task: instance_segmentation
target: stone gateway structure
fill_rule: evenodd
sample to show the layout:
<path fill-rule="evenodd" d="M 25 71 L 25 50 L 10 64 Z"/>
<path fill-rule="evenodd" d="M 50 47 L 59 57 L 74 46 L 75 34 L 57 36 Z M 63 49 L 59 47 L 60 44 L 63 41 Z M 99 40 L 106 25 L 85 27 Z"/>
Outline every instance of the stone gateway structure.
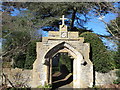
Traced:
<path fill-rule="evenodd" d="M 92 87 L 93 83 L 93 65 L 89 58 L 90 48 L 90 47 L 89 43 L 84 43 L 84 39 L 83 37 L 79 37 L 79 32 L 75 32 L 69 31 L 68 32 L 67 27 L 64 23 L 64 16 L 63 14 L 62 21 L 62 25 L 59 26 L 60 31 L 48 31 L 49 35 L 48 37 L 44 37 L 42 38 L 42 42 L 37 42 L 37 49 L 36 47 L 37 54 L 37 58 L 34 63 L 33 66 L 33 72 L 32 83 L 32 87 L 36 87 L 40 85 L 51 84 L 52 84 L 52 59 L 57 53 L 62 52 L 66 52 L 70 55 L 71 55 L 74 60 L 73 61 L 73 88 L 83 88 Z"/>

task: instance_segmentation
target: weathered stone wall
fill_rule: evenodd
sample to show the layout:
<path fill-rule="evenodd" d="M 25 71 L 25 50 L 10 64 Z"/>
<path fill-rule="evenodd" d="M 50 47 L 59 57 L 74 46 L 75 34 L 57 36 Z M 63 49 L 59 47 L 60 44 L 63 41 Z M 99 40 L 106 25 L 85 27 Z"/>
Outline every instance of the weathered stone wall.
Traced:
<path fill-rule="evenodd" d="M 33 75 L 32 70 L 27 70 L 17 69 L 19 68 L 14 69 L 4 68 L 3 71 L 4 73 L 11 82 L 15 85 L 17 81 L 21 82 L 22 83 L 26 82 L 25 83 L 24 85 L 30 87 L 32 87 L 32 83 L 33 85 L 32 80 L 32 73 Z M 95 72 L 95 85 L 99 85 L 112 84 L 114 80 L 118 79 L 117 78 L 116 73 L 115 75 L 116 70 L 113 70 L 107 73 L 103 73 Z M 82 80 L 89 80 L 89 78 L 90 74 L 89 74 L 86 76 L 81 77 L 84 79 Z M 0 77 L 0 84 L 2 84 L 2 82 L 5 84 L 5 78 L 3 78 L 3 82 L 2 79 L 2 77 Z M 88 69 L 85 70 L 84 68 L 83 76 L 84 75 L 86 75 L 84 73 L 89 72 L 91 72 L 86 70 Z M 18 74 L 21 76 L 19 78 L 15 78 L 15 74 L 16 76 Z M 11 86 L 9 82 L 7 80 L 6 83 L 9 85 L 7 86 Z M 38 80 L 37 78 L 36 80 Z"/>
<path fill-rule="evenodd" d="M 4 79 L 6 78 L 4 76 L 3 79 L 1 77 L 0 81 L 1 85 L 3 83 L 4 84 L 8 84 L 6 85 L 11 86 L 11 83 L 10 85 L 9 81 L 15 86 L 19 84 L 21 84 L 27 87 L 31 87 L 32 75 L 32 70 L 24 70 L 16 68 L 15 69 L 11 68 L 4 68 L 3 71 L 4 75 L 6 76 L 8 80 Z"/>
<path fill-rule="evenodd" d="M 95 72 L 95 85 L 99 85 L 112 84 L 114 80 L 118 79 L 117 78 L 116 73 L 115 74 L 116 70 L 113 70 L 107 73 L 103 73 Z"/>

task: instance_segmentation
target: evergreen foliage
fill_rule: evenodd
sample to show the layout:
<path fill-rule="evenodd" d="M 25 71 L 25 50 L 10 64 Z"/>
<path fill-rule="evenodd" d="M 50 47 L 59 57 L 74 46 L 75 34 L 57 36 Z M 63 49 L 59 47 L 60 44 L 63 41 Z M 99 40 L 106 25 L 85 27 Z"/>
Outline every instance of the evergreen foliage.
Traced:
<path fill-rule="evenodd" d="M 86 43 L 90 43 L 91 48 L 90 53 L 90 57 L 92 58 L 90 58 L 93 63 L 94 67 L 95 67 L 95 71 L 101 72 L 104 73 L 109 71 L 113 69 L 114 67 L 114 61 L 112 56 L 110 52 L 110 51 L 107 50 L 105 46 L 101 40 L 96 34 L 88 32 L 84 32 L 86 33 L 81 34 L 80 37 L 84 37 Z"/>
<path fill-rule="evenodd" d="M 66 16 L 70 15 L 69 16 L 70 21 L 67 22 L 68 26 L 70 26 L 70 29 L 73 30 L 72 28 L 75 27 L 74 24 L 75 19 L 77 21 L 77 25 L 81 27 L 82 28 L 86 28 L 82 25 L 85 23 L 90 19 L 87 16 L 87 15 L 89 12 L 89 11 L 93 10 L 93 11 L 95 15 L 95 16 L 99 16 L 98 12 L 101 14 L 99 15 L 104 15 L 108 13 L 110 12 L 108 11 L 112 11 L 111 9 L 112 5 L 104 2 L 91 3 L 89 2 L 53 2 L 55 3 L 47 2 L 48 3 L 42 2 L 23 2 L 25 3 L 21 2 L 3 2 L 2 5 L 4 5 L 3 10 L 4 10 L 11 13 L 12 10 L 13 12 L 15 7 L 16 8 L 19 10 L 22 8 L 25 9 L 27 8 L 27 12 L 28 10 L 33 17 L 32 18 L 33 25 L 35 25 L 35 27 L 40 27 L 49 26 L 52 28 L 47 29 L 48 31 L 51 30 L 56 27 L 59 27 L 59 20 L 60 22 L 59 18 L 64 14 Z M 78 16 L 80 16 L 83 15 L 85 19 L 82 19 Z M 6 7 L 11 7 L 9 8 Z M 26 13 L 25 11 L 24 13 Z"/>
<path fill-rule="evenodd" d="M 7 12 L 3 12 L 2 17 L 3 18 L 2 25 L 3 23 L 2 32 L 2 51 L 3 61 L 6 62 L 8 61 L 6 61 L 8 58 L 10 63 L 13 59 L 14 61 L 12 62 L 14 62 L 12 66 L 15 68 L 15 67 L 22 68 L 28 68 L 26 69 L 32 68 L 33 60 L 34 62 L 35 55 L 27 54 L 30 52 L 28 52 L 30 48 L 34 47 L 35 50 L 35 47 L 34 46 L 36 45 L 35 41 L 41 39 L 41 37 L 40 33 L 38 37 L 38 33 L 35 27 L 33 25 L 31 17 L 32 18 L 27 12 L 26 15 L 23 15 L 11 16 L 11 14 Z M 34 45 L 30 47 L 29 44 L 33 43 L 33 41 L 35 45 Z M 20 11 L 20 14 L 23 14 L 23 11 Z M 33 55 L 33 58 L 29 58 L 29 59 L 28 61 L 28 57 L 32 57 Z M 30 67 L 27 66 L 28 63 L 30 64 Z M 34 51 L 30 51 L 33 52 L 34 54 Z M 25 64 L 26 62 L 27 64 Z"/>
<path fill-rule="evenodd" d="M 12 64 L 13 68 L 17 68 L 15 67 L 20 68 L 24 68 L 26 56 L 26 54 L 23 54 L 22 52 L 20 53 L 14 57 L 14 61 L 15 59 L 13 66 Z"/>
<path fill-rule="evenodd" d="M 14 57 L 14 61 L 13 68 L 17 67 L 18 68 L 28 69 L 32 69 L 33 68 L 33 64 L 36 58 L 36 41 L 31 41 L 29 45 L 28 44 L 26 52 L 23 53 L 21 52 Z"/>
<path fill-rule="evenodd" d="M 117 72 L 116 70 L 116 75 L 118 78 L 112 83 L 116 84 L 120 84 L 120 68 Z"/>
<path fill-rule="evenodd" d="M 61 70 L 61 66 L 64 65 L 66 66 L 67 70 L 67 71 L 72 72 L 72 67 L 73 69 L 72 64 L 73 64 L 71 59 L 68 55 L 68 53 L 60 53 L 58 65 L 59 66 L 51 68 L 54 70 L 51 72 L 55 73 L 56 72 L 60 72 Z"/>
<path fill-rule="evenodd" d="M 118 17 L 114 20 L 113 19 L 109 25 L 108 24 L 109 29 L 114 36 L 112 37 L 114 37 L 113 39 L 114 41 L 114 39 L 118 41 L 117 43 L 118 47 L 117 53 L 116 54 L 114 58 L 115 60 L 116 68 L 119 69 L 120 69 L 120 16 Z"/>
<path fill-rule="evenodd" d="M 60 57 L 59 62 L 59 69 L 60 71 L 60 66 L 63 65 L 65 65 L 67 68 L 70 73 L 72 68 L 71 65 L 71 61 L 70 57 L 66 54 L 64 55 L 63 53 Z"/>
<path fill-rule="evenodd" d="M 27 46 L 32 39 L 33 35 L 33 32 L 34 34 L 36 30 L 34 28 L 34 31 L 31 23 L 31 20 L 28 19 L 26 15 L 26 17 L 22 16 L 24 17 L 18 16 L 12 16 L 8 13 L 4 12 L 2 17 L 3 17 L 2 25 L 3 23 L 2 32 L 2 49 L 3 47 L 2 51 L 3 51 L 2 53 L 3 57 L 7 57 L 6 56 L 10 58 L 14 58 L 14 56 L 15 56 L 20 53 L 20 52 L 25 53 L 25 52 L 27 48 Z"/>
<path fill-rule="evenodd" d="M 110 33 L 113 37 L 115 39 L 120 40 L 120 16 L 110 22 L 108 25 L 109 31 L 111 31 L 111 33 Z M 119 11 L 119 13 L 120 13 L 120 12 Z"/>
<path fill-rule="evenodd" d="M 116 69 L 120 69 L 120 45 L 118 45 L 118 51 L 116 53 L 115 58 L 114 56 L 116 67 Z"/>
<path fill-rule="evenodd" d="M 33 64 L 36 58 L 36 41 L 33 41 L 28 45 L 27 50 L 25 63 L 25 67 L 23 68 L 28 69 L 32 69 L 33 68 Z"/>

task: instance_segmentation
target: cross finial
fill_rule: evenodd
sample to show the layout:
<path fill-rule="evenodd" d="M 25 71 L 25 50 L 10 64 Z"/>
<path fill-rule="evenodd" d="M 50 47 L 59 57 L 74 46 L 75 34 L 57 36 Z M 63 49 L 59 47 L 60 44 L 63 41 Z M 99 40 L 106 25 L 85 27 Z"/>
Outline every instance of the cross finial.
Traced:
<path fill-rule="evenodd" d="M 64 20 L 68 19 L 66 17 L 65 19 L 63 14 L 61 19 L 60 17 L 60 20 L 62 20 L 62 25 L 65 25 Z"/>

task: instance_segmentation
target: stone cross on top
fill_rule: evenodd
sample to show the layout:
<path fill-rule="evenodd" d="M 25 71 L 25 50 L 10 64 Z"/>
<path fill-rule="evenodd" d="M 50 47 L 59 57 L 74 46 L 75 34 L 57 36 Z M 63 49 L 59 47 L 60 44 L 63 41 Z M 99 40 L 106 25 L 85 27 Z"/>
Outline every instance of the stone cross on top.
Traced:
<path fill-rule="evenodd" d="M 61 16 L 63 17 L 59 19 L 62 20 L 62 25 L 66 25 L 65 24 L 64 20 L 67 20 L 67 18 L 64 18 L 64 15 Z"/>

